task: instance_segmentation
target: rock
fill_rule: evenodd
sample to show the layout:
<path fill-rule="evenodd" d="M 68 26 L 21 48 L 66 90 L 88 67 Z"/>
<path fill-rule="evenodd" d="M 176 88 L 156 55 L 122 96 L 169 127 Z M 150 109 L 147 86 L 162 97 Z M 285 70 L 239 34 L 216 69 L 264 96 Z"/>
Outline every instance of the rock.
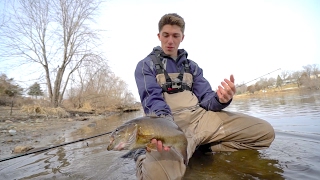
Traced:
<path fill-rule="evenodd" d="M 12 129 L 11 129 L 8 131 L 11 136 L 16 135 L 16 130 Z"/>
<path fill-rule="evenodd" d="M 87 126 L 91 128 L 96 127 L 96 123 L 92 123 L 88 125 Z"/>
<path fill-rule="evenodd" d="M 39 123 L 43 123 L 45 121 L 41 119 L 36 119 L 36 121 L 34 122 Z"/>
<path fill-rule="evenodd" d="M 5 142 L 9 143 L 13 142 L 13 139 L 9 139 Z"/>
<path fill-rule="evenodd" d="M 5 123 L 14 123 L 12 121 L 8 120 L 6 120 Z"/>
<path fill-rule="evenodd" d="M 13 151 L 13 153 L 23 153 L 28 151 L 32 149 L 34 149 L 34 147 L 30 146 L 16 146 Z"/>
<path fill-rule="evenodd" d="M 85 118 L 79 117 L 81 118 L 77 118 L 74 120 L 79 121 L 85 121 L 89 120 L 89 118 Z"/>
<path fill-rule="evenodd" d="M 75 121 L 71 118 L 67 118 L 69 119 L 66 121 L 70 122 Z"/>

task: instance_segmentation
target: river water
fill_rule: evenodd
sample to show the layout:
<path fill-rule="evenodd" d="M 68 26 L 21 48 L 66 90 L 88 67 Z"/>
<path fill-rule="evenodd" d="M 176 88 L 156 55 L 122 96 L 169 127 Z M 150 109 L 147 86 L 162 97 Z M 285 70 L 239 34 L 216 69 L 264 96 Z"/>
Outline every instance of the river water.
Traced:
<path fill-rule="evenodd" d="M 276 96 L 266 96 L 235 99 L 232 103 L 226 110 L 240 112 L 261 118 L 266 120 L 272 124 L 276 132 L 276 137 L 274 142 L 268 149 L 258 151 L 248 150 L 233 152 L 204 153 L 200 151 L 196 151 L 189 163 L 184 179 L 190 180 L 197 179 L 218 179 L 227 180 L 250 179 L 254 180 L 261 179 L 270 179 L 274 180 L 289 179 L 301 179 L 316 180 L 320 179 L 320 91 L 304 91 L 302 92 L 294 92 Z M 119 157 L 126 152 L 107 151 L 108 136 L 106 135 L 53 149 L 48 151 L 30 155 L 14 159 L 0 163 L 0 179 L 116 179 L 135 179 L 135 165 L 132 159 L 124 159 Z M 127 113 L 97 120 L 66 137 L 64 142 L 69 142 L 107 132 L 126 121 L 143 115 L 142 111 L 132 113 Z"/>

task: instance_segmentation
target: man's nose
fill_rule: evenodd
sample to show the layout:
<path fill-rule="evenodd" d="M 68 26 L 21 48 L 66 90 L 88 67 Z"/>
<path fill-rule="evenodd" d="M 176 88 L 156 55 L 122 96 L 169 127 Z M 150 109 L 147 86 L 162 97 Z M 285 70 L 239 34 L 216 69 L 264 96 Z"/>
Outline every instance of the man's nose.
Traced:
<path fill-rule="evenodd" d="M 171 36 L 169 36 L 168 41 L 169 44 L 172 44 L 173 42 L 173 37 Z"/>

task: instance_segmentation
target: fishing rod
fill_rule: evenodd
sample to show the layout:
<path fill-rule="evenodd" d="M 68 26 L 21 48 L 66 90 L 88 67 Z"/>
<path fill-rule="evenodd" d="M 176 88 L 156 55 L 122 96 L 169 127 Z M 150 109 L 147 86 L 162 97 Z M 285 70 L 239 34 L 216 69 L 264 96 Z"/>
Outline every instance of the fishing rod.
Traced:
<path fill-rule="evenodd" d="M 85 138 L 79 139 L 75 141 L 65 143 L 56 145 L 54 146 L 41 149 L 30 152 L 29 152 L 22 154 L 6 158 L 2 159 L 0 159 L 0 162 L 2 162 L 13 159 L 20 157 L 21 157 L 32 154 L 45 151 L 55 148 L 71 144 L 83 141 L 94 138 L 105 135 L 109 134 L 113 131 L 109 131 L 109 132 L 104 133 L 89 137 Z"/>
<path fill-rule="evenodd" d="M 237 86 L 236 88 L 240 87 L 251 82 L 263 77 L 272 73 L 281 69 L 282 68 L 279 68 L 275 70 L 268 73 L 257 78 L 247 82 L 243 84 Z"/>

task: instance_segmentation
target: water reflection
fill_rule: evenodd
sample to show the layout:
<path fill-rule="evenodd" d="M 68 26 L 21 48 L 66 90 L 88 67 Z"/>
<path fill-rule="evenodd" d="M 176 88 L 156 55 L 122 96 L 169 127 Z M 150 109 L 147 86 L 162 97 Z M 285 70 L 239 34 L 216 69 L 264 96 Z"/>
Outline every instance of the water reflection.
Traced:
<path fill-rule="evenodd" d="M 284 179 L 282 175 L 283 171 L 279 164 L 278 160 L 269 159 L 262 153 L 258 151 L 252 150 L 243 150 L 245 151 L 229 152 L 220 152 L 212 154 L 208 154 L 204 155 L 201 151 L 197 151 L 191 159 L 186 175 L 185 179 L 224 179 L 228 180 L 239 179 Z"/>
<path fill-rule="evenodd" d="M 266 120 L 272 124 L 276 131 L 276 139 L 269 149 L 262 151 L 267 158 L 272 159 L 276 159 L 279 167 L 283 171 L 280 175 L 286 179 L 318 179 L 318 175 L 320 162 L 320 120 L 320 91 L 301 91 L 299 92 L 294 92 L 279 96 L 271 96 L 255 97 L 248 99 L 238 99 L 233 101 L 232 105 L 227 108 L 227 110 L 240 112 L 255 116 Z M 240 106 L 250 106 L 250 111 L 243 111 L 244 107 Z"/>

